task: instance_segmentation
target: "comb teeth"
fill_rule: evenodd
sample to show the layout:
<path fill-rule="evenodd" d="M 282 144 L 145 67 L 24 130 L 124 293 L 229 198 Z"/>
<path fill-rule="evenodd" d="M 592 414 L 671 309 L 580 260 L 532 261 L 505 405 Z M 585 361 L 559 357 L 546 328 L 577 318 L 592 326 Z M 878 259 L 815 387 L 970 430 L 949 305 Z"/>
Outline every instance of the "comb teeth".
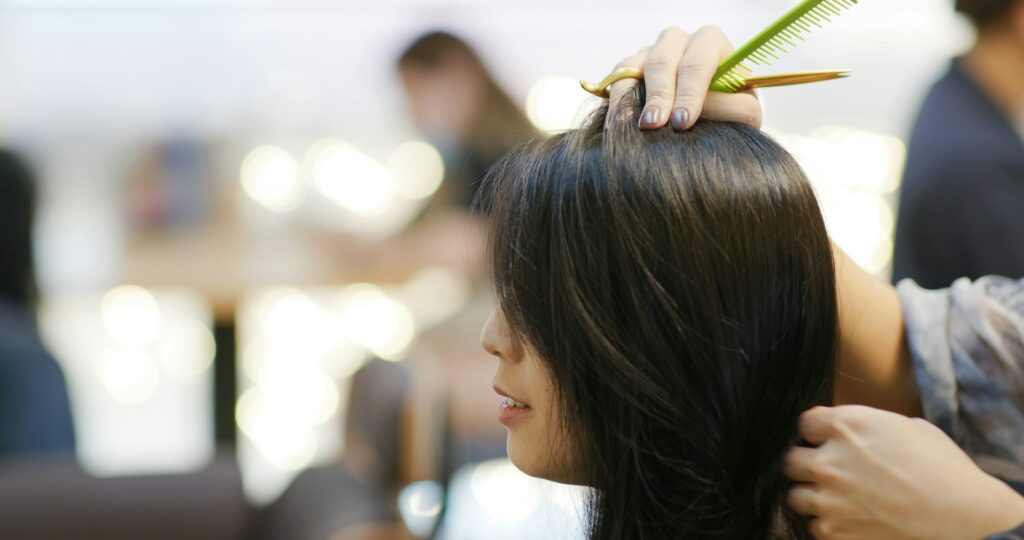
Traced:
<path fill-rule="evenodd" d="M 858 0 L 806 0 L 789 12 L 736 51 L 721 63 L 711 86 L 711 90 L 726 93 L 735 93 L 747 82 L 743 71 L 751 71 L 749 64 L 766 66 L 797 45 L 796 40 L 805 41 L 805 35 L 831 21 L 833 17 L 841 15 L 843 11 L 856 5 Z"/>

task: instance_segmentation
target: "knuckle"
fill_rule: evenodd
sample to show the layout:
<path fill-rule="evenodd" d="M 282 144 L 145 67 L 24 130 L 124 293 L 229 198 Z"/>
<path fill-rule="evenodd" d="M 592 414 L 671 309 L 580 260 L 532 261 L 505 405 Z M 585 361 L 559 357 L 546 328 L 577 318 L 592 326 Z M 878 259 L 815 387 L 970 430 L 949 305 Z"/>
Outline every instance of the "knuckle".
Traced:
<path fill-rule="evenodd" d="M 816 516 L 820 514 L 821 510 L 821 503 L 819 499 L 815 494 L 811 496 L 807 497 L 803 504 L 804 509 L 808 515 Z"/>
<path fill-rule="evenodd" d="M 649 103 L 657 103 L 661 105 L 671 106 L 673 102 L 671 93 L 661 89 L 648 87 L 646 91 L 646 101 Z"/>
<path fill-rule="evenodd" d="M 676 60 L 668 56 L 655 54 L 647 58 L 644 67 L 645 72 L 652 73 L 657 73 L 670 71 L 676 67 Z"/>
<path fill-rule="evenodd" d="M 799 421 L 804 423 L 809 422 L 814 420 L 814 418 L 822 414 L 826 411 L 825 407 L 819 405 L 807 410 L 803 412 L 799 415 Z"/>
<path fill-rule="evenodd" d="M 675 102 L 680 106 L 695 108 L 700 101 L 700 95 L 696 90 L 685 88 L 681 88 L 676 91 Z"/>
<path fill-rule="evenodd" d="M 683 37 L 687 34 L 680 28 L 676 26 L 671 26 L 664 29 L 659 35 L 658 40 L 660 41 L 664 39 L 670 38 L 674 38 Z"/>
<path fill-rule="evenodd" d="M 755 127 L 760 127 L 761 123 L 761 115 L 754 113 L 738 113 L 735 119 L 735 122 Z"/>
<path fill-rule="evenodd" d="M 819 484 L 831 484 L 836 482 L 839 478 L 838 471 L 831 465 L 820 460 L 815 460 L 807 465 L 807 470 L 810 476 Z"/>
<path fill-rule="evenodd" d="M 828 432 L 830 438 L 846 442 L 852 442 L 859 439 L 855 422 L 849 419 L 838 419 L 828 427 Z"/>
<path fill-rule="evenodd" d="M 850 435 L 858 431 L 863 424 L 860 411 L 852 409 L 840 410 L 833 419 L 830 428 L 833 435 L 838 436 L 845 436 Z"/>
<path fill-rule="evenodd" d="M 716 68 L 708 64 L 702 62 L 684 61 L 678 65 L 678 76 L 681 80 L 707 73 L 713 73 Z"/>
<path fill-rule="evenodd" d="M 724 31 L 719 27 L 715 25 L 705 25 L 700 27 L 696 33 L 702 36 L 711 37 L 724 37 L 725 35 Z"/>
<path fill-rule="evenodd" d="M 829 540 L 835 538 L 835 528 L 832 522 L 826 519 L 818 518 L 811 521 L 809 529 L 813 536 L 819 540 Z"/>
<path fill-rule="evenodd" d="M 671 94 L 661 89 L 652 88 L 647 90 L 646 95 L 648 103 L 654 103 L 671 102 Z"/>

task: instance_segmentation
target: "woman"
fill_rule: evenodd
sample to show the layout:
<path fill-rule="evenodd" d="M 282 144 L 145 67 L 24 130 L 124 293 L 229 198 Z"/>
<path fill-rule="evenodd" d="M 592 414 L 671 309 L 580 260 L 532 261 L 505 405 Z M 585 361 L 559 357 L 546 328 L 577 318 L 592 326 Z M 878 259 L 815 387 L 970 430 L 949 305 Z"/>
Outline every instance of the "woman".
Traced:
<path fill-rule="evenodd" d="M 616 110 L 603 109 L 585 127 L 526 145 L 498 164 L 484 183 L 482 205 L 491 222 L 491 260 L 499 307 L 483 331 L 482 346 L 500 360 L 494 388 L 505 398 L 498 416 L 508 429 L 508 452 L 513 463 L 527 474 L 595 488 L 589 516 L 591 538 L 808 538 L 803 521 L 786 511 L 782 456 L 797 440 L 797 416 L 811 406 L 831 403 L 838 315 L 832 250 L 812 188 L 792 157 L 759 130 L 735 123 L 702 122 L 686 133 L 636 130 L 642 87 Z M 630 122 L 603 127 L 607 116 L 632 110 Z"/>

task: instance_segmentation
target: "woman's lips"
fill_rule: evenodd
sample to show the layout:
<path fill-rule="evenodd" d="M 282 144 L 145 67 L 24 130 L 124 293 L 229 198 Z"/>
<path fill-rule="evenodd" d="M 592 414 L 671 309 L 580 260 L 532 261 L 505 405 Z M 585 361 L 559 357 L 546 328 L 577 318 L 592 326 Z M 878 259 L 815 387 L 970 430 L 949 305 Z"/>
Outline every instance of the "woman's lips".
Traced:
<path fill-rule="evenodd" d="M 498 420 L 502 425 L 510 426 L 523 420 L 533 409 L 524 403 L 515 400 L 507 397 L 500 401 L 498 412 Z"/>
<path fill-rule="evenodd" d="M 533 409 L 527 404 L 517 400 L 499 387 L 495 385 L 494 388 L 495 392 L 504 397 L 499 403 L 498 416 L 499 422 L 507 426 L 517 423 L 527 416 Z"/>

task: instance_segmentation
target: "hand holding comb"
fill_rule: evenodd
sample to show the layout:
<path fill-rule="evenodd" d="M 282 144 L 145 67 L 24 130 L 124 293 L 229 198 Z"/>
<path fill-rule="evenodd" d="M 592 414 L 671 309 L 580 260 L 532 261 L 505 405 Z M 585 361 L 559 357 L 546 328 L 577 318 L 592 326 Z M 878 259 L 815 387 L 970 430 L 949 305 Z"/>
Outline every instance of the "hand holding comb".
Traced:
<path fill-rule="evenodd" d="M 750 76 L 750 64 L 767 65 L 788 51 L 787 47 L 796 47 L 796 40 L 804 41 L 806 35 L 816 27 L 821 28 L 834 17 L 842 14 L 842 10 L 852 8 L 859 0 L 805 0 L 735 51 L 720 64 L 710 86 L 711 91 L 730 93 L 757 87 L 780 86 L 828 80 L 847 76 L 850 72 L 843 70 L 817 71 L 790 73 L 762 76 Z M 596 85 L 581 81 L 581 86 L 587 91 L 601 97 L 607 97 L 608 89 L 613 83 L 626 78 L 643 79 L 642 69 L 626 67 L 616 70 Z"/>

